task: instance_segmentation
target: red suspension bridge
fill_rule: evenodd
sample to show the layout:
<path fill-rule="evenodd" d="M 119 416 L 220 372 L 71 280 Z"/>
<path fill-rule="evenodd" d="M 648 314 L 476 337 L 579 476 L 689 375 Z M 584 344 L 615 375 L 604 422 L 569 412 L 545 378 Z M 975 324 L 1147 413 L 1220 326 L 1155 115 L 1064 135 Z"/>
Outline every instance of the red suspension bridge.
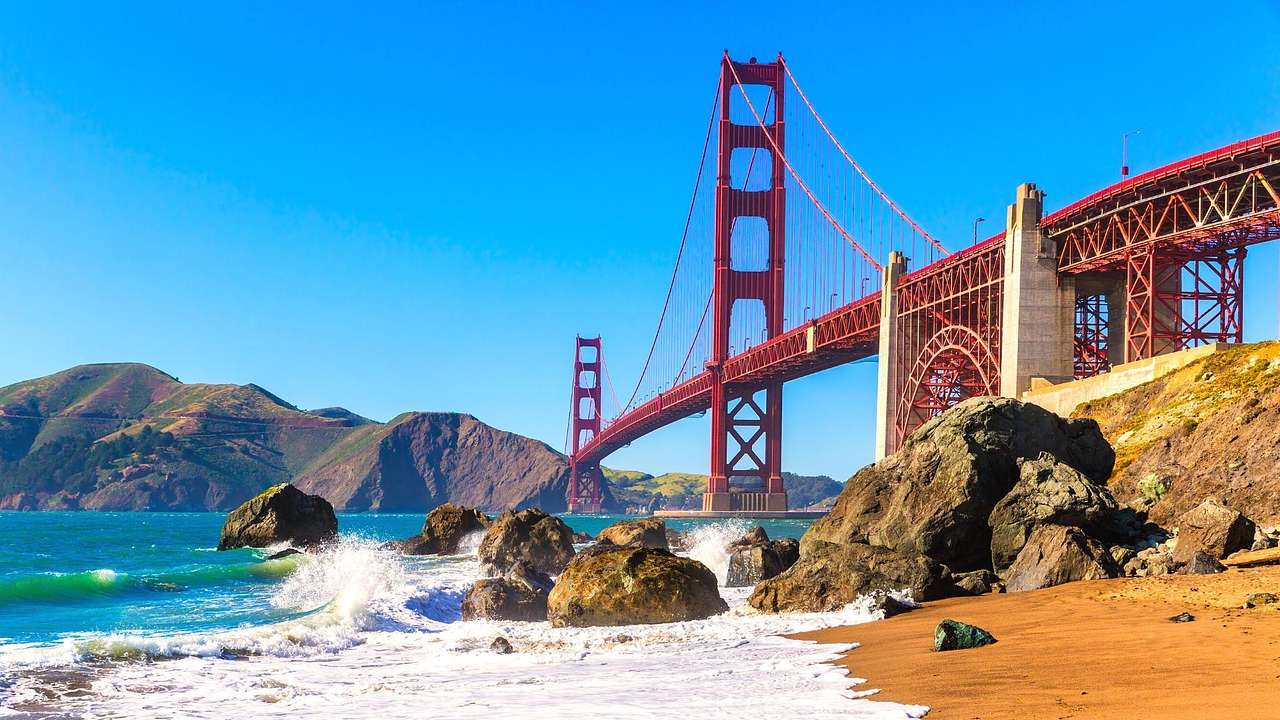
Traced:
<path fill-rule="evenodd" d="M 788 506 L 781 471 L 782 397 L 784 382 L 878 354 L 877 458 L 892 451 L 917 427 L 964 398 L 981 395 L 1016 396 L 1029 388 L 1032 376 L 1056 380 L 1094 376 L 1118 364 L 1210 342 L 1242 341 L 1243 262 L 1249 245 L 1280 238 L 1280 132 L 1242 141 L 1123 181 L 1044 216 L 1043 193 L 1030 183 L 1018 187 L 1003 233 L 952 253 L 900 209 L 849 154 L 817 112 L 780 54 L 773 63 L 735 62 L 725 54 L 669 287 L 640 376 L 622 403 L 613 391 L 599 338 L 577 338 L 570 423 L 570 511 L 599 512 L 602 481 L 600 463 L 612 452 L 667 424 L 700 412 L 711 412 L 710 475 L 703 505 L 705 511 L 782 511 Z M 603 387 L 617 410 L 605 418 Z"/>

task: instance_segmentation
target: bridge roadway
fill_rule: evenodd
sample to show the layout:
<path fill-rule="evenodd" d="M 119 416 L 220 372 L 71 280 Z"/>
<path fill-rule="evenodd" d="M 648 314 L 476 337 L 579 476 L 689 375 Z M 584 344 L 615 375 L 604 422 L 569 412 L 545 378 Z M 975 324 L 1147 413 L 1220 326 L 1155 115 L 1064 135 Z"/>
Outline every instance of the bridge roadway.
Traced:
<path fill-rule="evenodd" d="M 1126 250 L 1140 244 L 1162 241 L 1226 247 L 1241 246 L 1280 238 L 1280 135 L 1279 131 L 1210 151 L 1136 176 L 1097 192 L 1044 217 L 1039 226 L 1059 246 L 1059 272 L 1073 274 L 1123 268 Z M 790 381 L 878 353 L 882 292 L 876 292 L 774 337 L 725 361 L 723 372 L 726 382 L 749 391 L 771 381 Z M 710 408 L 713 380 L 709 369 L 619 416 L 580 450 L 578 463 L 597 464 L 614 451 L 659 428 Z M 990 279 L 994 285 L 1002 262 L 1005 232 L 903 276 L 897 283 L 899 298 L 916 294 L 937 299 L 947 286 Z M 972 266 L 984 264 L 995 265 L 983 274 Z M 942 310 L 925 309 L 947 323 Z M 1252 205 L 1239 213 L 1241 201 Z"/>

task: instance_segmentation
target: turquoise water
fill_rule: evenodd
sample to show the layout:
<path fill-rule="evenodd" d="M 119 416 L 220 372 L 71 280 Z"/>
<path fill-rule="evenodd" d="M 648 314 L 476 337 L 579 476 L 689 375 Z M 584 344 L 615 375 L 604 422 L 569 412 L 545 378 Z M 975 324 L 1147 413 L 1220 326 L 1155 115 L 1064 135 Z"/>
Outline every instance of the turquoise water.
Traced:
<path fill-rule="evenodd" d="M 215 551 L 224 514 L 220 513 L 0 512 L 0 644 L 53 644 L 69 638 L 124 632 L 154 635 L 267 625 L 309 613 L 271 603 L 273 591 L 298 567 L 298 557 L 266 562 L 264 550 Z M 421 529 L 423 514 L 339 514 L 340 533 L 378 541 L 406 538 Z M 624 516 L 563 516 L 575 531 L 593 534 Z M 772 537 L 799 537 L 811 521 L 777 520 L 760 522 Z M 707 521 L 673 520 L 667 524 L 684 532 Z M 405 558 L 409 565 L 429 565 L 434 559 Z"/>

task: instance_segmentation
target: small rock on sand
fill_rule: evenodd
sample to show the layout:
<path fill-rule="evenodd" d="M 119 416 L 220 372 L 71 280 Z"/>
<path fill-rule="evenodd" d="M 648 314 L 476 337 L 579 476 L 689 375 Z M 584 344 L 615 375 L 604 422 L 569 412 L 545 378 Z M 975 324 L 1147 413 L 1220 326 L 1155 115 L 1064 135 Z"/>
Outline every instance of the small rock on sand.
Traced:
<path fill-rule="evenodd" d="M 992 644 L 996 642 L 996 638 L 984 629 L 975 626 L 949 619 L 945 619 L 936 626 L 934 634 L 934 650 L 938 652 L 962 649 L 970 649 Z"/>
<path fill-rule="evenodd" d="M 1265 592 L 1259 593 L 1251 593 L 1246 599 L 1243 605 L 1244 608 L 1249 609 L 1263 605 L 1274 604 L 1280 602 L 1280 597 L 1273 593 Z"/>

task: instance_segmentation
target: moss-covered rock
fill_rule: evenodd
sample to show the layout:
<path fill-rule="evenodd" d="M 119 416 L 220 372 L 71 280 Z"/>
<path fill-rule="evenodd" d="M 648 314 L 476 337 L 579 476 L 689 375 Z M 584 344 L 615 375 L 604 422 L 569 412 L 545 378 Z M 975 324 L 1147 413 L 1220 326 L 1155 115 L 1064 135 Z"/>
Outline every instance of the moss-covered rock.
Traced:
<path fill-rule="evenodd" d="M 288 483 L 272 486 L 229 513 L 222 529 L 218 550 L 225 550 L 242 547 L 263 547 L 282 542 L 303 546 L 315 545 L 335 538 L 337 534 L 337 518 L 331 504 L 322 497 L 306 494 Z"/>
<path fill-rule="evenodd" d="M 669 549 L 666 526 L 662 520 L 657 518 L 646 518 L 641 520 L 619 521 L 605 528 L 597 534 L 596 540 L 601 543 L 609 543 L 621 546 L 632 546 L 654 548 L 665 550 Z"/>
<path fill-rule="evenodd" d="M 484 571 L 491 575 L 502 575 L 520 561 L 525 561 L 540 572 L 552 575 L 559 574 L 574 556 L 573 532 L 563 521 L 535 507 L 517 512 L 506 512 L 493 521 L 479 547 L 478 556 Z"/>
<path fill-rule="evenodd" d="M 727 605 L 720 596 L 714 574 L 703 564 L 661 549 L 605 545 L 589 549 L 576 556 L 558 579 L 548 600 L 548 618 L 555 627 L 611 626 L 676 622 L 706 618 L 727 611 Z"/>
<path fill-rule="evenodd" d="M 428 515 L 420 533 L 403 541 L 400 546 L 402 553 L 410 555 L 425 555 L 432 554 L 449 555 L 457 553 L 462 539 L 469 534 L 486 530 L 491 523 L 490 518 L 479 510 L 447 503 L 432 510 Z"/>

